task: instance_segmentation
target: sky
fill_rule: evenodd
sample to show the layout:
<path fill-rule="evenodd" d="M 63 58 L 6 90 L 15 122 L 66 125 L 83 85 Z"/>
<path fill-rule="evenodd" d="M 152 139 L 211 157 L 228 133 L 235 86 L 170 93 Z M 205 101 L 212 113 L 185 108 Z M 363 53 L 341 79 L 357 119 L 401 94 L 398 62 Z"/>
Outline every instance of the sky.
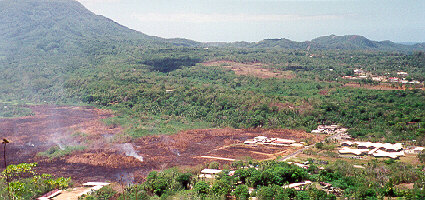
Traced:
<path fill-rule="evenodd" d="M 320 36 L 331 35 L 361 35 L 376 41 L 390 40 L 396 42 L 425 42 L 425 0 L 78 0 L 87 8 L 95 13 L 109 18 L 123 25 L 146 34 L 166 38 L 184 38 L 204 42 L 224 42 L 247 41 L 252 42 L 274 38 L 285 38 L 296 41 L 307 41 Z"/>

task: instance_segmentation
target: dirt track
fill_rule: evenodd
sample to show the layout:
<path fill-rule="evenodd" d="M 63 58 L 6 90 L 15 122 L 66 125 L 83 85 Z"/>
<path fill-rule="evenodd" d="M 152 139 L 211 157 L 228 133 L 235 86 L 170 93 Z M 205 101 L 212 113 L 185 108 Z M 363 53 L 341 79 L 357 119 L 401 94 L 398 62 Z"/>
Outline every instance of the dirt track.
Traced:
<path fill-rule="evenodd" d="M 49 173 L 59 176 L 71 177 L 77 183 L 88 181 L 107 181 L 140 182 L 149 171 L 162 169 L 175 166 L 195 166 L 213 161 L 221 163 L 230 163 L 232 159 L 240 159 L 247 157 L 260 160 L 271 159 L 294 152 L 298 148 L 290 147 L 260 146 L 246 146 L 241 143 L 246 140 L 260 135 L 290 139 L 298 141 L 318 141 L 322 138 L 316 138 L 309 134 L 302 131 L 292 130 L 263 130 L 219 129 L 189 130 L 172 135 L 149 136 L 133 140 L 132 145 L 139 156 L 143 156 L 143 162 L 131 156 L 126 156 L 122 148 L 123 144 L 111 143 L 110 137 L 121 132 L 121 127 L 107 127 L 99 120 L 113 116 L 110 112 L 89 107 L 42 106 L 30 106 L 35 115 L 33 116 L 8 119 L 0 119 L 0 129 L 3 137 L 8 139 L 12 142 L 8 146 L 8 159 L 10 164 L 15 164 L 23 162 L 39 162 L 38 172 L 43 173 Z M 75 152 L 70 155 L 52 159 L 36 156 L 38 152 L 44 151 L 53 146 L 59 145 L 82 145 L 88 148 L 84 150 Z M 228 158 L 226 159 L 213 159 L 213 157 Z M 0 155 L 4 154 L 1 149 Z"/>

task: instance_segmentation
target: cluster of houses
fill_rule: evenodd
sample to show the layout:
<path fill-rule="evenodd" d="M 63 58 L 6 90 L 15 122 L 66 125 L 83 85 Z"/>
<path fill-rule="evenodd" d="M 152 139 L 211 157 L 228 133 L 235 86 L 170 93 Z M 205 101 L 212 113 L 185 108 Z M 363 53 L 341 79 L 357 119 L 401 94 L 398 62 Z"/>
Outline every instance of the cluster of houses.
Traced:
<path fill-rule="evenodd" d="M 317 128 L 317 129 L 311 131 L 311 133 L 316 134 L 326 134 L 331 135 L 344 133 L 348 130 L 346 128 L 342 128 L 338 125 L 319 125 Z"/>
<path fill-rule="evenodd" d="M 366 155 L 377 157 L 386 157 L 396 159 L 402 156 L 406 156 L 403 150 L 403 145 L 400 143 L 390 144 L 392 143 L 383 143 L 361 142 L 356 142 L 346 141 L 341 143 L 342 148 L 339 151 L 340 154 L 353 154 L 357 156 L 361 156 Z"/>
<path fill-rule="evenodd" d="M 397 72 L 397 76 L 399 77 L 389 77 L 389 78 L 386 76 L 377 76 L 367 72 L 362 69 L 354 69 L 354 76 L 345 76 L 341 77 L 344 79 L 355 80 L 367 79 L 369 78 L 374 81 L 379 82 L 397 83 L 406 84 L 418 84 L 422 83 L 416 80 L 410 80 L 410 81 L 405 78 L 406 77 L 408 76 L 408 73 L 403 71 Z"/>
<path fill-rule="evenodd" d="M 294 140 L 285 139 L 277 138 L 269 138 L 265 136 L 258 136 L 253 139 L 244 141 L 244 144 L 249 145 L 259 145 L 257 144 L 266 145 L 285 146 L 304 146 L 304 145 L 300 143 L 296 143 L 296 141 Z"/>

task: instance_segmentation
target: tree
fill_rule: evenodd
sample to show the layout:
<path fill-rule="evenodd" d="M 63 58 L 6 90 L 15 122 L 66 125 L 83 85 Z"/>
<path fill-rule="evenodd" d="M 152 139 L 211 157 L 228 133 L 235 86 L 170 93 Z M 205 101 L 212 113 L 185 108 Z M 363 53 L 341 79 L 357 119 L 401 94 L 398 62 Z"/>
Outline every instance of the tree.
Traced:
<path fill-rule="evenodd" d="M 202 197 L 205 197 L 209 192 L 210 188 L 209 184 L 205 183 L 207 182 L 201 181 L 199 182 L 198 182 L 194 185 L 194 189 L 197 194 Z"/>
<path fill-rule="evenodd" d="M 185 190 L 189 189 L 189 185 L 191 182 L 192 174 L 190 173 L 182 173 L 184 174 L 180 174 L 176 179 L 176 181 L 180 183 Z"/>
<path fill-rule="evenodd" d="M 60 177 L 56 179 L 52 179 L 52 176 L 48 174 L 37 175 L 34 169 L 37 165 L 37 163 L 22 163 L 17 165 L 8 165 L 6 169 L 1 173 L 1 178 L 9 180 L 6 184 L 9 189 L 9 193 L 10 199 L 32 199 L 37 196 L 53 189 L 60 189 L 67 188 L 69 185 L 70 178 L 66 178 Z M 1 193 L 0 197 L 4 197 Z"/>
<path fill-rule="evenodd" d="M 425 162 L 425 149 L 421 151 L 417 156 L 420 162 L 423 163 Z"/>
<path fill-rule="evenodd" d="M 249 198 L 249 191 L 248 186 L 244 185 L 238 185 L 235 189 L 233 193 L 231 194 L 235 196 L 237 200 L 245 200 Z"/>

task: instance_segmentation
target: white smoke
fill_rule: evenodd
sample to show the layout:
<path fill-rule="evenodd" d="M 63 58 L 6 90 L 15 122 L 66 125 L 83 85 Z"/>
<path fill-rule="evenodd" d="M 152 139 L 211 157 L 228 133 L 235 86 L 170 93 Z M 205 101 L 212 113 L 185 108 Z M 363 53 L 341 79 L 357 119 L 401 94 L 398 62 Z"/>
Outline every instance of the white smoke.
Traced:
<path fill-rule="evenodd" d="M 141 161 L 142 163 L 143 161 L 143 157 L 138 155 L 133 147 L 134 146 L 130 143 L 123 143 L 121 147 L 123 151 L 124 151 L 126 156 L 130 156 L 135 158 Z"/>

